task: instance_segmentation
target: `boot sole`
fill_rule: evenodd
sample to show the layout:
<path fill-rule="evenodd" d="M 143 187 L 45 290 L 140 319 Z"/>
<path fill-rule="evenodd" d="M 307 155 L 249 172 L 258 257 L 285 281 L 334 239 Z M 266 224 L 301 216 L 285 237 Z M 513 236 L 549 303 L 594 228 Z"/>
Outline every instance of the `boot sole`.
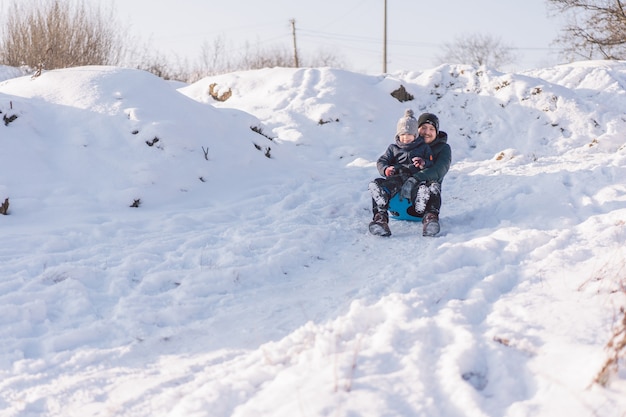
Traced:
<path fill-rule="evenodd" d="M 440 231 L 440 226 L 438 222 L 431 222 L 429 223 L 424 225 L 423 230 L 423 236 L 436 236 Z"/>
<path fill-rule="evenodd" d="M 380 224 L 375 222 L 373 222 L 369 224 L 369 230 L 371 234 L 379 236 L 383 236 L 386 237 L 391 235 L 390 231 Z"/>

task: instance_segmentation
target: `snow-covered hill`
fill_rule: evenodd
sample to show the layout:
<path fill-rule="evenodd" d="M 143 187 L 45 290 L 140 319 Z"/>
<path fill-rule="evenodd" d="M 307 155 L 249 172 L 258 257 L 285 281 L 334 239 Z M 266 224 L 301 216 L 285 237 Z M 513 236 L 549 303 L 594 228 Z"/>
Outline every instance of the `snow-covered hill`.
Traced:
<path fill-rule="evenodd" d="M 183 88 L 141 71 L 110 67 L 86 67 L 44 72 L 40 77 L 20 76 L 18 70 L 0 66 L 0 203 L 9 198 L 9 215 L 0 217 L 0 338 L 0 416 L 438 416 L 623 416 L 626 406 L 625 238 L 626 230 L 626 62 L 594 61 L 520 73 L 504 73 L 465 66 L 441 66 L 427 71 L 371 76 L 331 68 L 258 70 L 210 77 Z M 422 238 L 420 224 L 392 221 L 392 238 L 369 236 L 370 202 L 366 184 L 377 175 L 374 163 L 393 138 L 396 122 L 406 108 L 437 113 L 453 151 L 453 165 L 443 185 L 442 232 L 437 238 Z M 402 86 L 414 100 L 401 102 L 391 95 Z"/>

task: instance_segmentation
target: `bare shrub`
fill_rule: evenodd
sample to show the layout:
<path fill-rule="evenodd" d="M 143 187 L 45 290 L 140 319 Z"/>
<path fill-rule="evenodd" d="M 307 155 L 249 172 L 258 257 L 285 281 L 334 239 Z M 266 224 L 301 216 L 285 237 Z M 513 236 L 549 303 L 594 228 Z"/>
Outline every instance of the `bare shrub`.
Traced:
<path fill-rule="evenodd" d="M 125 61 L 125 66 L 142 70 L 149 72 L 165 80 L 174 80 L 186 82 L 192 80 L 194 70 L 190 69 L 191 65 L 185 60 L 178 58 L 177 56 L 169 57 L 162 53 L 153 49 L 147 44 L 135 46 L 129 53 L 130 58 Z"/>
<path fill-rule="evenodd" d="M 616 255 L 611 255 L 609 260 L 603 265 L 577 288 L 581 291 L 591 286 L 595 286 L 598 293 L 611 294 L 617 302 L 618 311 L 614 313 L 612 331 L 606 346 L 607 357 L 601 368 L 595 377 L 593 382 L 605 387 L 609 386 L 611 382 L 619 372 L 620 365 L 626 366 L 626 258 L 620 245 Z"/>
<path fill-rule="evenodd" d="M 294 67 L 294 62 L 292 54 L 288 48 L 277 46 L 266 48 L 262 48 L 258 45 L 256 50 L 251 45 L 247 43 L 243 53 L 238 60 L 238 64 L 239 70 L 250 70 L 266 68 L 281 67 Z"/>
<path fill-rule="evenodd" d="M 593 381 L 605 387 L 608 386 L 612 376 L 618 373 L 619 369 L 620 358 L 626 358 L 626 310 L 623 306 L 620 310 L 612 336 L 606 346 L 608 356 L 600 371 Z"/>
<path fill-rule="evenodd" d="M 264 47 L 260 44 L 247 43 L 242 47 L 237 47 L 227 43 L 224 38 L 218 37 L 211 42 L 205 41 L 202 45 L 200 57 L 197 63 L 192 66 L 186 65 L 187 71 L 181 70 L 177 72 L 180 81 L 193 82 L 208 76 L 240 71 L 277 67 L 295 67 L 293 51 L 286 47 L 277 45 Z M 342 61 L 331 51 L 320 50 L 313 56 L 305 56 L 299 60 L 300 64 L 307 67 L 343 67 Z"/>
<path fill-rule="evenodd" d="M 106 12 L 98 7 L 90 6 L 83 0 L 70 1 L 52 0 L 14 0 L 6 14 L 0 42 L 0 59 L 7 65 L 17 67 L 24 65 L 33 68 L 55 69 L 86 65 L 118 65 L 124 54 L 123 32 L 114 18 L 113 8 Z"/>

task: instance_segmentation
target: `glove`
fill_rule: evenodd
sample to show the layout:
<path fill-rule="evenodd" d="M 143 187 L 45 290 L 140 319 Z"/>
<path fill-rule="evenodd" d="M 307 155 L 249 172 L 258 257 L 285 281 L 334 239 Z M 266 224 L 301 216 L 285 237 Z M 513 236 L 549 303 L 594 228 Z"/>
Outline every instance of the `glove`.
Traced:
<path fill-rule="evenodd" d="M 413 165 L 417 168 L 421 170 L 422 169 L 425 167 L 425 160 L 419 157 L 415 157 L 413 158 L 412 159 Z"/>
<path fill-rule="evenodd" d="M 405 198 L 410 201 L 412 197 L 413 190 L 417 185 L 417 180 L 413 177 L 409 177 L 404 183 L 400 191 L 400 195 L 401 199 Z"/>
<path fill-rule="evenodd" d="M 385 168 L 384 172 L 386 177 L 389 177 L 395 174 L 395 168 L 393 166 L 389 166 Z"/>

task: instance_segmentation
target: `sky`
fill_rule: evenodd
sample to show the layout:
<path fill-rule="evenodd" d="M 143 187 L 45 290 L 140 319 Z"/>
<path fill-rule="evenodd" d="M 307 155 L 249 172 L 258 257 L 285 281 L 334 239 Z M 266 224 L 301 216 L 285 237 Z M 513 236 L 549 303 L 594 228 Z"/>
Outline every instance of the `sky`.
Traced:
<path fill-rule="evenodd" d="M 596 60 L 511 74 L 462 66 L 442 66 L 421 72 L 371 75 L 332 68 L 275 68 L 211 76 L 187 85 L 166 81 L 146 71 L 112 67 L 83 67 L 45 71 L 37 77 L 0 66 L 0 201 L 9 200 L 8 214 L 0 216 L 0 417 L 349 417 L 360 416 L 393 417 L 623 417 L 626 406 L 626 128 L 626 62 Z M 379 176 L 375 162 L 393 140 L 397 121 L 408 108 L 437 113 L 452 150 L 452 164 L 442 184 L 441 233 L 423 238 L 421 222 L 390 220 L 390 238 L 370 235 L 371 200 L 367 184 Z M 390 94 L 402 85 L 415 100 L 400 102 Z M 225 102 L 213 99 L 214 94 L 233 93 Z"/>
<path fill-rule="evenodd" d="M 121 21 L 129 26 L 132 32 L 156 47 L 162 52 L 191 60 L 198 59 L 203 42 L 213 43 L 214 39 L 220 38 L 234 51 L 245 49 L 246 43 L 269 48 L 277 46 L 292 51 L 293 41 L 291 19 L 295 20 L 296 42 L 301 59 L 315 56 L 322 52 L 331 52 L 340 58 L 347 69 L 368 73 L 381 73 L 383 65 L 384 0 L 328 0 L 306 1 L 280 0 L 257 1 L 253 0 L 212 1 L 202 0 L 177 0 L 175 8 L 170 1 L 156 0 L 118 0 L 114 4 Z M 387 0 L 387 41 L 388 72 L 432 68 L 438 62 L 432 58 L 441 53 L 442 44 L 453 42 L 464 35 L 480 33 L 498 38 L 505 44 L 516 48 L 517 62 L 510 70 L 521 70 L 559 64 L 558 52 L 552 44 L 561 28 L 559 17 L 549 17 L 545 0 L 442 0 L 435 2 L 407 0 Z M 107 6 L 110 0 L 100 0 Z"/>

